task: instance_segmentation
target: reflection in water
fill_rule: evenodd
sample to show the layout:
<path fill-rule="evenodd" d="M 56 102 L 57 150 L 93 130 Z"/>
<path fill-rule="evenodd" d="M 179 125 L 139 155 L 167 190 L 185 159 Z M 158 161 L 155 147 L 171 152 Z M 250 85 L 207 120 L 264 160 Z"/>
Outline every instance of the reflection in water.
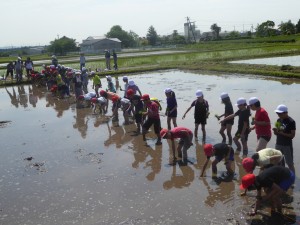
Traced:
<path fill-rule="evenodd" d="M 38 99 L 38 98 L 36 94 L 34 94 L 33 89 L 31 85 L 28 85 L 29 101 L 29 102 L 35 109 Z"/>
<path fill-rule="evenodd" d="M 24 85 L 18 85 L 19 101 L 20 105 L 24 107 L 25 108 L 29 107 L 28 106 L 28 97 L 25 91 Z"/>
<path fill-rule="evenodd" d="M 82 138 L 86 138 L 88 126 L 88 120 L 89 122 L 88 114 L 89 110 L 84 109 L 80 109 L 76 108 L 76 116 L 74 116 L 75 120 L 75 123 L 73 124 L 73 128 L 78 130 L 80 133 Z"/>
<path fill-rule="evenodd" d="M 217 185 L 217 187 L 215 189 L 210 186 L 207 181 L 206 178 L 203 178 L 203 183 L 206 187 L 208 191 L 209 195 L 208 193 L 205 203 L 211 207 L 213 207 L 216 203 L 217 201 L 224 202 L 228 201 L 229 200 L 235 195 L 238 194 L 233 190 L 235 190 L 235 186 L 234 182 L 225 182 L 227 183 L 222 182 L 219 186 L 216 184 L 214 184 L 214 186 Z"/>
<path fill-rule="evenodd" d="M 177 168 L 177 166 L 175 165 L 173 166 L 172 167 L 172 174 L 170 180 L 165 181 L 163 184 L 163 188 L 167 190 L 168 190 L 174 187 L 175 188 L 184 188 L 189 186 L 193 181 L 195 176 L 194 171 L 190 166 L 179 166 L 179 168 L 181 172 L 181 174 L 178 174 L 176 170 Z"/>
<path fill-rule="evenodd" d="M 12 93 L 9 91 L 8 90 L 6 86 L 5 89 L 11 100 L 11 104 L 15 106 L 17 109 L 19 106 L 19 101 L 18 101 L 16 93 L 14 87 L 12 87 Z"/>

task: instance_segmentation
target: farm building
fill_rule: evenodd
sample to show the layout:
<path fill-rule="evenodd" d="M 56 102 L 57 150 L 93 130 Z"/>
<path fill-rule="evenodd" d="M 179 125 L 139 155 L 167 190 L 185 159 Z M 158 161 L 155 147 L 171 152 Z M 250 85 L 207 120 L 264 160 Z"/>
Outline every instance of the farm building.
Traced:
<path fill-rule="evenodd" d="M 96 54 L 103 53 L 106 49 L 109 50 L 115 49 L 117 52 L 121 51 L 121 41 L 117 38 L 110 38 L 94 36 L 91 36 L 84 40 L 83 40 L 81 44 L 80 45 L 80 51 L 86 53 Z"/>

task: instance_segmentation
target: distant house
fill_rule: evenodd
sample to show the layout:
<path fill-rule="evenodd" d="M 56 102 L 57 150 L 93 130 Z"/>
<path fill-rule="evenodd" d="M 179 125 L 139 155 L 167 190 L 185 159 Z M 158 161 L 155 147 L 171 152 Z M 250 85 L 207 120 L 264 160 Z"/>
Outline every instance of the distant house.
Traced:
<path fill-rule="evenodd" d="M 110 38 L 95 36 L 91 36 L 84 40 L 83 40 L 81 44 L 80 45 L 80 51 L 86 53 L 99 54 L 103 53 L 106 49 L 109 50 L 115 49 L 117 52 L 121 51 L 121 41 L 117 38 Z"/>

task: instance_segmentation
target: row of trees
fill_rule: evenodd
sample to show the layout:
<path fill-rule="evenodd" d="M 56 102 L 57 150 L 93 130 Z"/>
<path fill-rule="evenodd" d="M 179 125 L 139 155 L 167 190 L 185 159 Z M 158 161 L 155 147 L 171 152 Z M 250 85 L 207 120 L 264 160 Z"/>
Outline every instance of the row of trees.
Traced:
<path fill-rule="evenodd" d="M 154 27 L 150 26 L 146 35 L 146 37 L 139 37 L 135 32 L 131 31 L 128 32 L 122 29 L 122 27 L 118 25 L 115 25 L 104 35 L 108 38 L 117 38 L 122 41 L 122 47 L 124 48 L 144 46 L 149 45 L 153 46 L 158 45 L 185 44 L 186 42 L 184 36 L 178 34 L 176 30 L 170 35 L 162 36 L 158 35 Z M 267 36 L 273 36 L 279 34 L 289 35 L 290 34 L 300 33 L 300 19 L 297 24 L 293 24 L 290 20 L 287 22 L 282 22 L 278 27 L 278 29 L 275 29 L 275 23 L 269 20 L 257 25 L 256 32 L 256 36 L 262 37 Z M 79 51 L 79 49 L 76 45 L 75 39 L 73 39 L 63 36 L 62 38 L 56 39 L 49 44 L 48 51 L 57 54 L 63 55 L 67 52 L 72 51 Z M 212 39 L 216 39 L 217 40 L 221 38 L 220 36 L 221 28 L 215 22 L 210 28 L 213 33 Z M 240 38 L 240 33 L 236 31 L 232 31 L 227 34 L 227 38 Z M 247 36 L 251 36 L 251 32 L 249 31 Z"/>

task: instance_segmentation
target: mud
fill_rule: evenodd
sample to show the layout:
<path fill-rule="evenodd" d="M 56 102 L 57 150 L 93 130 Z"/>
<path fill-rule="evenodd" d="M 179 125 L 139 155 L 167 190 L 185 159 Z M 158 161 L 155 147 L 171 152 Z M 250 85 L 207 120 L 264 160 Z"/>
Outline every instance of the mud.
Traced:
<path fill-rule="evenodd" d="M 242 156 L 235 155 L 235 176 L 230 180 L 212 180 L 210 164 L 207 170 L 205 178 L 200 178 L 201 169 L 205 161 L 200 134 L 198 140 L 193 140 L 193 145 L 188 152 L 189 163 L 185 166 L 178 163 L 172 165 L 171 143 L 164 140 L 162 145 L 155 146 L 156 138 L 152 130 L 148 133 L 146 142 L 135 132 L 136 128 L 134 124 L 124 125 L 121 110 L 118 123 L 111 121 L 111 110 L 105 115 L 94 114 L 92 109 L 88 108 L 77 109 L 73 98 L 63 99 L 53 98 L 45 88 L 37 88 L 31 85 L 0 88 L 1 120 L 6 121 L 5 126 L 0 125 L 1 142 L 0 175 L 0 224 L 10 225 L 27 224 L 62 224 L 82 224 L 86 225 L 105 224 L 193 224 L 299 224 L 300 184 L 297 177 L 295 188 L 288 191 L 288 195 L 284 198 L 284 215 L 270 215 L 270 209 L 267 204 L 254 218 L 247 215 L 255 199 L 255 192 L 249 192 L 246 197 L 240 197 L 239 183 L 241 178 L 245 173 L 241 166 Z M 209 103 L 211 113 L 207 123 L 207 143 L 217 143 L 221 141 L 221 137 L 218 133 L 220 127 L 214 115 L 223 113 L 225 107 L 220 103 L 219 96 L 222 91 L 228 91 L 233 103 L 240 97 L 248 98 L 255 96 L 260 98 L 263 106 L 269 113 L 272 123 L 278 118 L 274 110 L 278 104 L 285 103 L 289 108 L 290 115 L 296 122 L 300 120 L 299 95 L 299 84 L 280 80 L 266 80 L 260 77 L 252 76 L 202 74 L 180 71 L 161 72 L 130 76 L 140 88 L 143 93 L 147 93 L 161 100 L 164 112 L 166 105 L 164 90 L 168 86 L 175 91 L 179 107 L 178 112 L 177 124 L 193 129 L 194 125 L 193 111 L 189 112 L 184 120 L 180 119 L 193 100 L 197 89 L 202 89 Z M 296 171 L 299 171 L 299 134 L 294 139 L 294 154 Z M 253 154 L 256 143 L 255 136 L 252 132 L 249 136 L 249 155 Z M 225 171 L 225 167 L 221 162 L 218 166 L 219 176 Z M 166 117 L 161 116 L 162 127 L 166 127 Z M 268 146 L 274 147 L 276 140 L 273 136 Z M 105 89 L 107 84 L 103 78 L 102 83 Z M 233 129 L 234 134 L 237 124 L 237 120 Z"/>

